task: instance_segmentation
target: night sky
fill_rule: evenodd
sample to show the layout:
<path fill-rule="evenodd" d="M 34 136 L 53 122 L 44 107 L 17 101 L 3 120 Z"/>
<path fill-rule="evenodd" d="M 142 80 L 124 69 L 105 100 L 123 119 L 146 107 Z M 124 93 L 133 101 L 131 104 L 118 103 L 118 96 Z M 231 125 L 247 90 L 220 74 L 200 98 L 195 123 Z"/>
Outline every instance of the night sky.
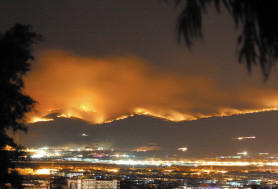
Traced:
<path fill-rule="evenodd" d="M 65 117 L 72 116 L 87 120 L 92 123 L 100 123 L 136 113 L 150 115 L 176 121 L 192 120 L 205 117 L 210 117 L 268 110 L 276 110 L 278 103 L 278 88 L 277 83 L 278 75 L 274 68 L 267 82 L 263 82 L 263 76 L 259 67 L 254 67 L 250 76 L 245 65 L 238 64 L 236 42 L 237 32 L 231 17 L 223 10 L 219 15 L 214 7 L 210 8 L 203 20 L 203 29 L 204 39 L 196 41 L 191 51 L 186 46 L 183 42 L 178 42 L 176 23 L 181 9 L 170 3 L 158 0 L 109 0 L 105 1 L 97 0 L 64 0 L 59 1 L 51 0 L 7 0 L 0 2 L 0 20 L 1 32 L 6 31 L 16 23 L 29 24 L 33 26 L 34 31 L 44 36 L 45 41 L 37 46 L 34 52 L 35 58 L 32 69 L 25 78 L 26 93 L 33 97 L 37 102 L 36 111 L 27 116 L 31 119 L 42 117 L 50 113 L 59 112 Z M 255 120 L 250 118 L 250 125 Z M 266 118 L 271 122 L 272 116 Z M 273 113 L 273 122 L 275 117 Z"/>

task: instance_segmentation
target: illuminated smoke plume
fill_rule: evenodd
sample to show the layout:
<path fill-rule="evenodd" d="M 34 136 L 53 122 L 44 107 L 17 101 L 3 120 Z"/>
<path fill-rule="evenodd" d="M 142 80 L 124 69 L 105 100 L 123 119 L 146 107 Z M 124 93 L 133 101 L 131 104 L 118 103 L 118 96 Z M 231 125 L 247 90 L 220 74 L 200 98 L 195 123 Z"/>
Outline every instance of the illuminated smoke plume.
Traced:
<path fill-rule="evenodd" d="M 252 89 L 242 89 L 227 91 L 222 90 L 215 84 L 214 80 L 204 76 L 194 76 L 176 75 L 165 72 L 159 72 L 156 68 L 146 61 L 137 57 L 130 56 L 124 57 L 108 57 L 102 58 L 88 57 L 84 57 L 61 51 L 47 51 L 38 57 L 34 68 L 26 78 L 26 92 L 30 95 L 38 102 L 36 106 L 36 111 L 29 116 L 33 121 L 38 120 L 47 121 L 40 118 L 50 113 L 59 112 L 61 113 L 60 117 L 69 117 L 74 116 L 95 123 L 101 123 L 117 119 L 136 114 L 145 114 L 163 118 L 173 121 L 192 120 L 204 117 L 217 116 L 221 116 L 244 113 L 268 110 L 274 110 L 278 103 L 277 97 L 278 92 L 274 90 L 267 91 L 271 98 L 258 90 Z"/>

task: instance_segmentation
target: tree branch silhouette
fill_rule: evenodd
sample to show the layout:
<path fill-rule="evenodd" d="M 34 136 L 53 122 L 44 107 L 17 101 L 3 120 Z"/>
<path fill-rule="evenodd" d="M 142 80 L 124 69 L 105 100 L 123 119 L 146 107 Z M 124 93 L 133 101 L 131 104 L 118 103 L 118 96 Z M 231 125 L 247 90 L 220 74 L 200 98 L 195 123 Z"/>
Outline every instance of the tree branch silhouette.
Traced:
<path fill-rule="evenodd" d="M 226 9 L 233 18 L 236 28 L 241 31 L 238 37 L 237 44 L 239 48 L 238 57 L 239 63 L 245 63 L 250 74 L 252 70 L 252 66 L 259 65 L 265 80 L 267 80 L 278 56 L 278 14 L 277 10 L 278 4 L 278 0 L 225 0 L 221 1 L 217 0 L 171 0 L 177 6 L 183 6 L 183 9 L 178 19 L 178 36 L 180 41 L 183 37 L 188 48 L 191 49 L 195 39 L 202 38 L 202 17 L 206 10 L 209 4 L 213 3 L 217 10 Z M 170 0 L 165 0 L 166 2 L 170 2 Z"/>
<path fill-rule="evenodd" d="M 0 118 L 1 122 L 0 123 L 0 187 L 4 189 L 7 184 L 11 185 L 15 188 L 22 188 L 19 175 L 14 171 L 10 171 L 8 170 L 14 167 L 10 159 L 12 153 L 4 149 L 7 145 L 13 147 L 18 151 L 21 148 L 14 142 L 12 138 L 7 135 L 7 130 L 12 129 L 13 131 L 22 130 L 26 131 L 27 129 L 25 125 L 25 114 L 31 111 L 35 102 L 32 98 L 25 94 L 22 90 L 24 88 L 23 77 L 30 68 L 30 61 L 34 59 L 32 55 L 33 45 L 42 40 L 42 37 L 32 31 L 32 27 L 28 25 L 15 24 L 14 26 L 5 33 L 0 33 Z"/>

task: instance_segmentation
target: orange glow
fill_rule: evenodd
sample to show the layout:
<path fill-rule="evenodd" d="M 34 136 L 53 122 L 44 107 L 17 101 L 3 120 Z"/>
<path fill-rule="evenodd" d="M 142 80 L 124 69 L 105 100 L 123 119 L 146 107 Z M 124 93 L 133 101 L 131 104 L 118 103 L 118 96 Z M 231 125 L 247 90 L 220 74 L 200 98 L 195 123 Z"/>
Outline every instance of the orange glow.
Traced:
<path fill-rule="evenodd" d="M 106 169 L 106 171 L 110 172 L 114 172 L 115 173 L 119 172 L 119 169 Z"/>
<path fill-rule="evenodd" d="M 136 114 L 152 116 L 173 121 L 195 120 L 200 118 L 204 118 L 216 116 L 228 116 L 238 114 L 245 114 L 266 111 L 278 110 L 278 91 L 273 89 L 264 91 L 243 87 L 232 91 L 223 90 L 217 85 L 213 78 L 206 76 L 188 76 L 176 74 L 172 74 L 160 71 L 145 60 L 135 57 L 109 57 L 103 58 L 83 57 L 62 51 L 47 51 L 37 58 L 36 66 L 25 79 L 26 87 L 26 92 L 38 102 L 36 106 L 36 112 L 30 113 L 29 118 L 30 122 L 47 121 L 51 121 L 53 119 L 39 118 L 51 113 L 60 113 L 59 117 L 67 118 L 74 117 L 86 120 L 93 123 L 102 123 L 125 118 Z"/>
<path fill-rule="evenodd" d="M 157 146 L 142 146 L 140 147 L 139 147 L 135 149 L 133 149 L 133 151 L 142 152 L 150 151 L 154 151 L 161 150 L 161 147 Z"/>
<path fill-rule="evenodd" d="M 15 148 L 11 147 L 13 146 L 7 145 L 3 148 L 3 150 L 8 151 L 15 151 Z"/>

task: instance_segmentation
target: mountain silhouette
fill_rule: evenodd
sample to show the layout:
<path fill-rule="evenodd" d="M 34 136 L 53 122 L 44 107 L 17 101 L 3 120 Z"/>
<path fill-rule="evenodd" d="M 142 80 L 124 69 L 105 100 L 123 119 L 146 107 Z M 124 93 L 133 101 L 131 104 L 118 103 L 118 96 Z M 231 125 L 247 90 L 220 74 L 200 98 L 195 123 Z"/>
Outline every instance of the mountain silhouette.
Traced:
<path fill-rule="evenodd" d="M 219 117 L 205 118 L 193 121 L 173 122 L 148 116 L 138 115 L 124 119 L 102 124 L 95 125 L 80 119 L 74 118 L 56 118 L 52 121 L 48 122 L 38 122 L 29 125 L 28 133 L 19 133 L 18 142 L 27 147 L 32 147 L 55 146 L 69 144 L 90 145 L 94 144 L 111 147 L 116 149 L 129 150 L 135 149 L 144 146 L 157 146 L 162 151 L 172 154 L 181 153 L 177 149 L 181 147 L 188 147 L 187 152 L 182 152 L 184 157 L 199 157 L 225 155 L 234 155 L 239 152 L 246 151 L 250 153 L 274 153 L 278 154 L 278 138 L 276 135 L 278 129 L 277 125 L 278 121 L 278 111 L 270 111 L 257 113 L 237 115 L 225 117 Z M 234 138 L 254 135 L 255 139 L 238 140 Z"/>

